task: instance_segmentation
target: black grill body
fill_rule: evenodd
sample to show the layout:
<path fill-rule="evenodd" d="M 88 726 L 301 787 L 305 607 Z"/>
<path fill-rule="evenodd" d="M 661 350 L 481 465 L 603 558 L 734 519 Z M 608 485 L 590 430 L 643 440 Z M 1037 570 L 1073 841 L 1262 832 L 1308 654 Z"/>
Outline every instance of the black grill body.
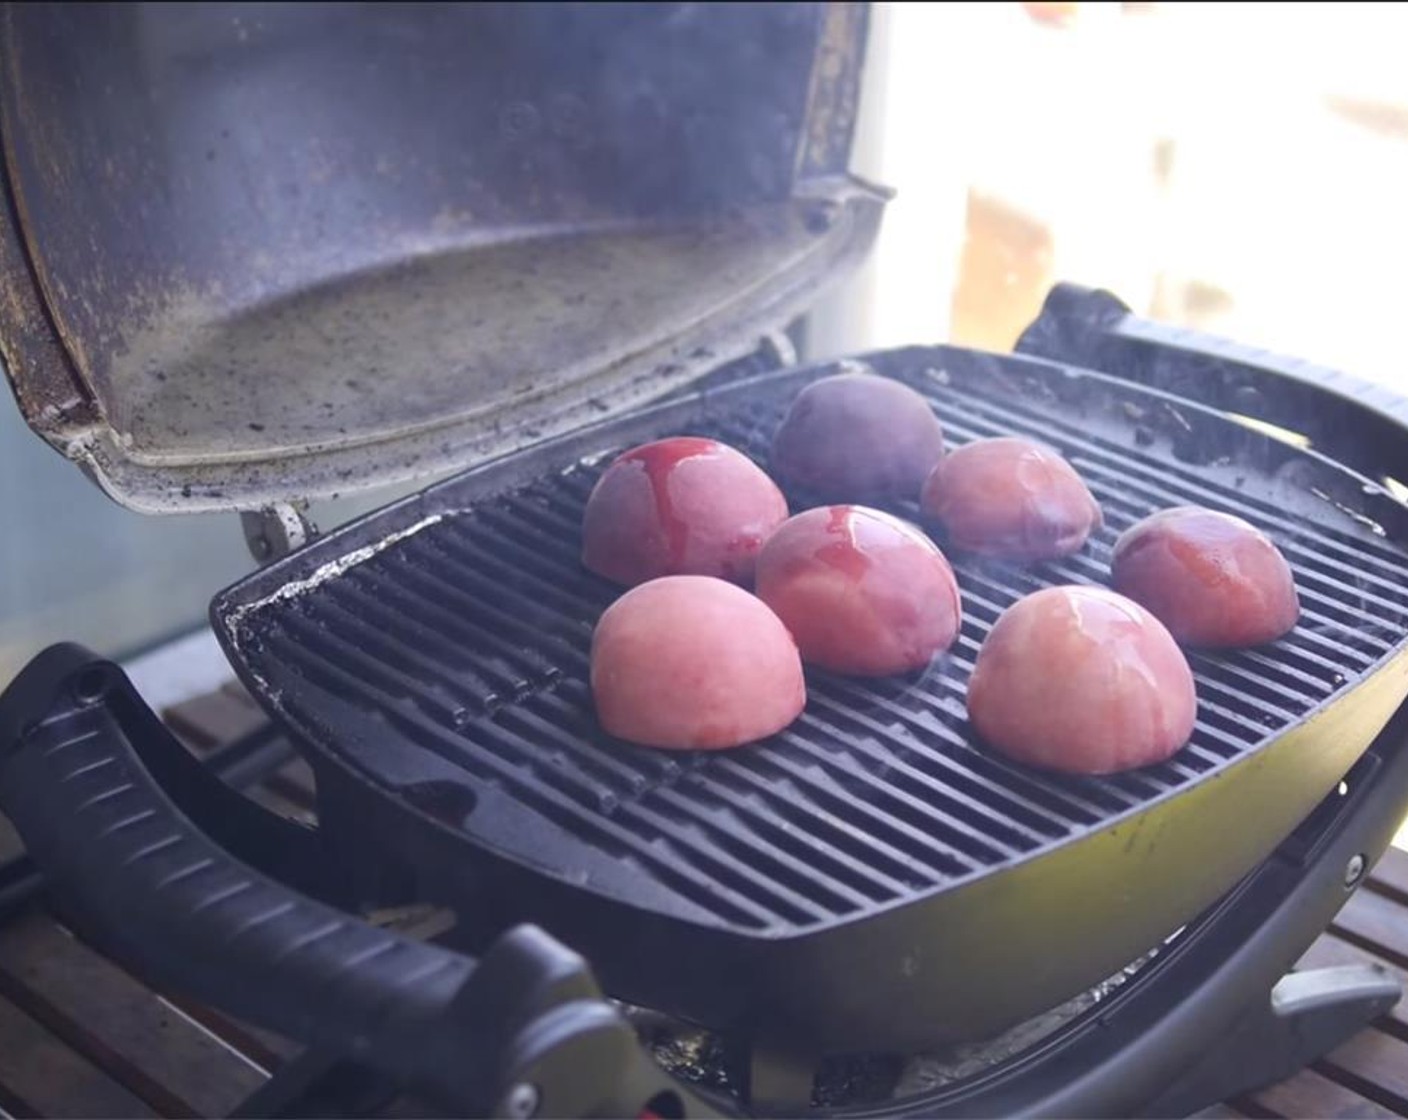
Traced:
<path fill-rule="evenodd" d="M 870 354 L 867 362 L 927 394 L 955 444 L 996 433 L 1036 435 L 1069 457 L 1103 505 L 1107 525 L 1078 556 L 1033 568 L 1004 565 L 950 552 L 964 596 L 965 628 L 953 650 L 921 673 L 874 684 L 811 673 L 806 714 L 773 740 L 727 753 L 662 754 L 610 740 L 594 725 L 586 676 L 593 623 L 619 591 L 580 567 L 580 511 L 596 477 L 617 451 L 662 434 L 716 435 L 766 463 L 769 439 L 791 396 L 826 368 L 765 375 L 683 399 L 487 465 L 355 524 L 225 592 L 211 608 L 216 629 L 244 681 L 305 741 L 318 773 L 326 826 L 365 855 L 369 876 L 403 875 L 404 889 L 454 904 L 471 945 L 520 920 L 538 921 L 589 957 L 612 994 L 695 1020 L 819 1051 L 916 1046 L 995 1031 L 1104 978 L 1194 917 L 1269 853 L 1353 765 L 1408 691 L 1408 535 L 1403 508 L 1365 478 L 1183 399 L 1055 363 L 939 347 Z M 1305 612 L 1294 633 L 1269 648 L 1192 656 L 1201 706 L 1193 742 L 1166 764 L 1107 779 L 1056 778 L 1006 763 L 972 739 L 963 711 L 964 684 L 981 640 L 1000 612 L 1026 592 L 1059 582 L 1105 583 L 1110 548 L 1119 531 L 1154 509 L 1190 502 L 1241 514 L 1268 532 L 1291 560 Z M 790 493 L 794 512 L 815 502 Z M 917 519 L 912 503 L 891 510 Z"/>
<path fill-rule="evenodd" d="M 613 448 L 681 427 L 748 441 L 816 370 L 779 374 L 720 388 L 478 470 L 377 515 L 223 596 L 214 609 L 247 677 L 284 721 L 303 730 L 319 775 L 320 829 L 311 832 L 259 810 L 197 762 L 162 726 L 118 668 L 73 645 L 45 650 L 0 697 L 0 801 L 73 926 L 150 981 L 315 1045 L 245 1109 L 263 1115 L 302 1095 L 318 1069 L 346 1055 L 445 1101 L 451 1114 L 518 1114 L 528 1085 L 542 1115 L 795 1114 L 850 1115 L 1182 1115 L 1292 1074 L 1386 1010 L 1401 994 L 1392 978 L 1354 967 L 1283 978 L 1387 844 L 1408 805 L 1408 729 L 1397 582 L 1404 508 L 1369 479 L 1402 477 L 1403 413 L 1349 399 L 1355 384 L 1195 336 L 1168 340 L 1100 294 L 1058 289 L 1021 346 L 1073 362 L 1113 353 L 1142 383 L 1181 386 L 1202 401 L 1266 391 L 1269 418 L 1302 431 L 1357 475 L 1180 399 L 1078 369 L 958 351 L 918 350 L 873 356 L 881 370 L 919 385 L 952 414 L 951 433 L 960 443 L 999 421 L 1048 437 L 1078 462 L 1121 519 L 1189 492 L 1264 524 L 1288 552 L 1307 600 L 1307 624 L 1282 645 L 1197 664 L 1205 702 L 1193 750 L 1166 766 L 1112 780 L 1053 780 L 984 765 L 959 716 L 923 742 L 905 704 L 943 705 L 943 673 L 964 673 L 991 613 L 972 610 L 963 647 L 927 673 L 851 696 L 818 679 L 817 696 L 854 707 L 834 739 L 805 739 L 840 763 L 796 763 L 818 789 L 839 773 L 866 820 L 895 802 L 857 794 L 931 772 L 986 774 L 988 793 L 1051 821 L 1060 803 L 1105 815 L 994 863 L 827 920 L 761 928 L 687 915 L 650 892 L 610 894 L 557 860 L 585 849 L 580 835 L 533 847 L 494 813 L 494 784 L 409 733 L 407 718 L 445 688 L 391 694 L 395 710 L 378 714 L 367 686 L 337 690 L 316 681 L 363 673 L 397 647 L 390 632 L 311 646 L 329 665 L 296 666 L 281 653 L 278 629 L 364 565 L 390 561 L 425 533 L 471 528 L 486 511 L 570 503 Z M 611 991 L 725 1026 L 732 1100 L 684 1070 L 671 1083 L 591 979 L 597 971 Z M 879 1083 L 895 1048 L 926 1062 L 946 1030 L 972 1038 L 1035 1011 L 1046 1013 L 981 1046 L 986 1066 L 946 1085 L 891 1098 Z M 359 903 L 415 895 L 451 901 L 461 944 L 492 945 L 475 959 L 413 942 L 358 920 Z M 571 665 L 555 661 L 541 678 L 480 651 L 464 671 L 485 685 L 480 721 L 559 689 Z M 987 603 L 999 589 L 1099 572 L 1109 535 L 1055 571 L 975 567 L 953 557 Z M 1103 961 L 1139 959 L 1137 970 L 1055 1027 L 1048 1009 Z M 676 758 L 674 830 L 703 814 L 702 776 L 725 787 L 739 779 Z M 449 597 L 416 644 L 400 641 L 399 681 L 436 651 L 435 625 L 474 623 L 462 598 Z M 482 596 L 490 607 L 548 601 L 558 584 L 522 576 Z M 713 808 L 748 843 L 768 803 L 756 798 Z M 551 933 L 593 950 L 592 968 L 540 929 L 497 931 L 530 912 L 551 921 Z M 472 716 L 451 717 L 462 750 L 493 747 Z M 850 816 L 852 876 L 875 840 Z M 753 861 L 747 890 L 772 882 L 776 863 Z M 501 547 L 528 573 L 543 549 Z M 696 858 L 711 835 L 696 827 L 684 848 Z M 815 1065 L 826 1047 L 865 1053 Z M 567 571 L 561 550 L 544 552 L 551 571 Z M 970 785 L 952 784 L 973 806 L 986 804 Z M 1202 907 L 1172 939 L 1161 931 Z M 526 777 L 553 789 L 542 763 Z M 909 751 L 886 769 L 869 760 Z"/>

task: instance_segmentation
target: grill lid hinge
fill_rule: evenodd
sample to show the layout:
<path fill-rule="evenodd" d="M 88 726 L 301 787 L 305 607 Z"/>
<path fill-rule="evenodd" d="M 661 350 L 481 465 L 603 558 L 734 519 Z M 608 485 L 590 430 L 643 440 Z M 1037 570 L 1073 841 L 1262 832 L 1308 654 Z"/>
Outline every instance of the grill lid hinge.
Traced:
<path fill-rule="evenodd" d="M 290 503 L 280 503 L 258 511 L 241 511 L 241 525 L 249 551 L 257 562 L 266 563 L 286 555 L 309 543 L 319 535 L 317 527 L 307 516 L 305 510 Z"/>

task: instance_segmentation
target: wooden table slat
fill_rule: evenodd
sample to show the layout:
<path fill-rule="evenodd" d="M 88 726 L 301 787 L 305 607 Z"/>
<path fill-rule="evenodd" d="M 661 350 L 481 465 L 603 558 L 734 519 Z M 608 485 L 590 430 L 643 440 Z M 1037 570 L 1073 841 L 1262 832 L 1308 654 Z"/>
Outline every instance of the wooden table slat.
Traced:
<path fill-rule="evenodd" d="M 58 1039 L 9 1001 L 0 996 L 0 1078 L 7 1111 L 57 1118 L 143 1118 L 157 1115 L 144 1102 L 91 1063 L 62 1044 Z"/>
<path fill-rule="evenodd" d="M 1408 851 L 1391 847 L 1385 853 L 1375 866 L 1369 879 L 1365 885 L 1367 889 L 1390 897 L 1408 906 Z"/>
<path fill-rule="evenodd" d="M 1391 898 L 1369 890 L 1359 889 L 1349 900 L 1332 923 L 1332 930 L 1346 939 L 1362 946 L 1404 968 L 1408 968 L 1408 908 Z"/>
<path fill-rule="evenodd" d="M 1315 1118 L 1319 1120 L 1338 1120 L 1388 1118 L 1397 1117 L 1396 1113 L 1313 1070 L 1307 1069 L 1272 1087 L 1250 1095 L 1249 1102 L 1279 1117 L 1294 1118 Z"/>
<path fill-rule="evenodd" d="M 220 692 L 230 697 L 238 703 L 256 711 L 263 711 L 259 704 L 238 679 L 231 678 L 220 687 Z"/>
<path fill-rule="evenodd" d="M 1188 1120 L 1242 1120 L 1248 1115 L 1227 1104 L 1217 1104 L 1192 1115 Z"/>
<path fill-rule="evenodd" d="M 303 1051 L 303 1046 L 271 1031 L 245 1022 L 180 996 L 168 995 L 163 998 L 182 1014 L 187 1016 L 241 1053 L 246 1055 L 259 1066 L 272 1072 Z"/>
<path fill-rule="evenodd" d="M 316 814 L 313 809 L 284 795 L 283 791 L 267 783 L 247 792 L 251 799 L 276 814 L 311 826 L 316 824 Z"/>
<path fill-rule="evenodd" d="M 1408 1115 L 1408 1043 L 1381 1030 L 1364 1030 L 1328 1055 L 1320 1064 L 1333 1077 L 1401 1115 Z"/>
<path fill-rule="evenodd" d="M 217 691 L 172 706 L 162 713 L 163 720 L 181 738 L 201 753 L 216 746 L 233 741 L 253 731 L 267 722 L 267 716 L 254 705 L 222 691 Z"/>
<path fill-rule="evenodd" d="M 291 800 L 313 807 L 315 803 L 316 789 L 316 780 L 312 769 L 303 758 L 297 757 L 280 768 L 275 777 L 279 791 Z"/>
<path fill-rule="evenodd" d="M 211 1034 L 175 1012 L 137 980 L 36 912 L 0 926 L 0 979 L 11 999 L 85 1056 L 164 1112 L 182 1115 L 223 1116 L 267 1078 L 265 1073 Z"/>

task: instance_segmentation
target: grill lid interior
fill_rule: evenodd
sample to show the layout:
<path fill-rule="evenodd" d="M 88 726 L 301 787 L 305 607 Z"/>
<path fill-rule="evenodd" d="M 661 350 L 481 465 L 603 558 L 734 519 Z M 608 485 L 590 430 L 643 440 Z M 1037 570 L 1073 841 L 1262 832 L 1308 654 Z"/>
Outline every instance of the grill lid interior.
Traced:
<path fill-rule="evenodd" d="M 865 4 L 227 5 L 4 6 L 0 107 L 10 205 L 0 226 L 0 347 L 27 420 L 125 505 L 148 512 L 258 506 L 422 477 L 636 406 L 754 347 L 759 336 L 788 322 L 869 249 L 885 196 L 846 175 L 866 28 Z"/>

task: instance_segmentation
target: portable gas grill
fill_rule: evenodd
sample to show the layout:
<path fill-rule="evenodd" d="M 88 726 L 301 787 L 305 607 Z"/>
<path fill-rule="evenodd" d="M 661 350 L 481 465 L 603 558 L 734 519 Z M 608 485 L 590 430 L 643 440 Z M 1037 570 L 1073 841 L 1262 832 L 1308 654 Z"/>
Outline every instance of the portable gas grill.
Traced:
<path fill-rule="evenodd" d="M 793 368 L 776 331 L 866 252 L 886 196 L 846 174 L 866 27 L 864 5 L 210 6 L 172 11 L 141 5 L 5 7 L 0 106 L 7 169 L 0 345 L 27 420 L 126 506 L 150 512 L 239 508 L 264 567 L 214 599 L 211 622 L 241 680 L 296 741 L 317 775 L 319 828 L 305 829 L 245 801 L 177 745 L 116 666 L 70 644 L 42 652 L 0 698 L 0 800 L 76 928 L 147 977 L 418 1088 L 454 1110 L 521 1116 L 818 1112 L 825 1115 L 1180 1114 L 1297 1069 L 1397 1000 L 1397 984 L 1363 967 L 1285 975 L 1383 849 L 1408 807 L 1408 510 L 1393 494 L 1408 473 L 1403 407 L 1349 379 L 1139 320 L 1107 294 L 1060 286 L 1011 357 L 941 346 L 891 350 L 861 360 L 928 396 L 954 444 L 1003 432 L 1038 436 L 1068 456 L 1102 503 L 1107 525 L 1078 556 L 1027 568 L 951 554 L 965 605 L 961 639 L 922 673 L 868 682 L 809 672 L 806 713 L 777 737 L 728 753 L 663 754 L 608 739 L 594 722 L 586 673 L 593 623 L 619 592 L 579 565 L 581 508 L 599 471 L 621 449 L 664 434 L 715 435 L 760 461 L 791 397 L 834 366 Z M 1192 502 L 1243 515 L 1271 534 L 1291 562 L 1305 610 L 1292 634 L 1264 649 L 1192 654 L 1200 712 L 1192 742 L 1164 764 L 1106 778 L 1061 778 L 1009 763 L 976 743 L 964 717 L 964 684 L 986 630 L 1020 595 L 1056 582 L 1104 583 L 1116 534 L 1155 509 Z M 318 540 L 300 511 L 302 501 L 455 470 L 460 472 Z M 357 913 L 410 900 L 445 906 L 456 924 L 434 944 L 372 927 Z"/>

